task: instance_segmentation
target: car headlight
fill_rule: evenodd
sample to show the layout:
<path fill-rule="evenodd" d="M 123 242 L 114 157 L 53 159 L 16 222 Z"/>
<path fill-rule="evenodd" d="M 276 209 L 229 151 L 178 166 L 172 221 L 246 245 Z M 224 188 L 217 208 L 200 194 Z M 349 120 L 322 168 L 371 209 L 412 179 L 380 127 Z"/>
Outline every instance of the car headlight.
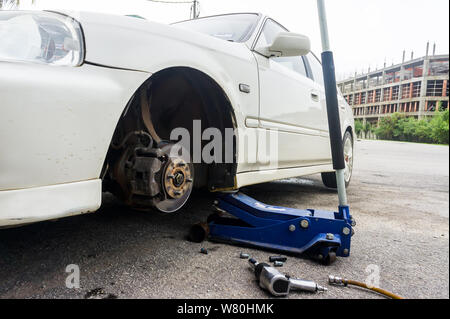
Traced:
<path fill-rule="evenodd" d="M 70 66 L 78 66 L 83 63 L 84 55 L 84 42 L 81 28 L 78 22 L 72 18 L 59 14 L 50 12 L 28 11 L 0 11 L 0 61 L 19 61 L 40 63 L 53 65 Z"/>

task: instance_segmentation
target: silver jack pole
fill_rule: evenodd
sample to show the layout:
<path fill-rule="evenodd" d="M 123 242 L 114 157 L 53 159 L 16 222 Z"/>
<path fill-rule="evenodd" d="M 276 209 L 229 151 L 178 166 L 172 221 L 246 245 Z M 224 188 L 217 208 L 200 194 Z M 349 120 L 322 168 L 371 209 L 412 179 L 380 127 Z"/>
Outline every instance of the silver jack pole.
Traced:
<path fill-rule="evenodd" d="M 330 42 L 329 43 L 328 25 L 327 21 L 325 5 L 324 0 L 317 0 L 318 9 L 319 17 L 319 21 L 321 34 L 322 48 L 324 52 L 329 51 L 331 51 Z"/>
<path fill-rule="evenodd" d="M 328 27 L 324 0 L 317 0 L 323 52 L 322 55 L 322 61 L 324 77 L 327 105 L 329 130 L 333 161 L 333 167 L 336 171 L 337 188 L 340 206 L 348 206 L 345 183 L 345 164 L 343 152 L 343 145 L 337 94 L 337 88 L 334 63 L 333 54 L 331 51 L 328 31 Z"/>

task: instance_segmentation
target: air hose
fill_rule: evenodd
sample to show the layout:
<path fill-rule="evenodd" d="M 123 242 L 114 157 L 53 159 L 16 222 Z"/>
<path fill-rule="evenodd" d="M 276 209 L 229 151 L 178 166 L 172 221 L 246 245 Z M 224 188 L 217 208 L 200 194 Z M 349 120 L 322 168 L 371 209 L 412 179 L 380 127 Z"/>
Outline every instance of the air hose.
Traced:
<path fill-rule="evenodd" d="M 346 287 L 350 285 L 359 287 L 373 291 L 383 295 L 392 299 L 403 299 L 403 298 L 395 294 L 380 288 L 372 287 L 371 287 L 364 283 L 352 280 L 345 279 L 338 277 L 333 276 L 329 276 L 329 283 L 335 285 L 341 285 Z"/>

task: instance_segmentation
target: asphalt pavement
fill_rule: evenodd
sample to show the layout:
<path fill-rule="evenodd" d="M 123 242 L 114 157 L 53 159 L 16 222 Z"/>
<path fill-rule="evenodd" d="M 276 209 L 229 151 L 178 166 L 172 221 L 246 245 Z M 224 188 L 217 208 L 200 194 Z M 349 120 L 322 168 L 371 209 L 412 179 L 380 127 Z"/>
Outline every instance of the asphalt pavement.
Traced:
<path fill-rule="evenodd" d="M 247 252 L 260 261 L 267 261 L 271 254 L 263 251 L 213 243 L 193 244 L 185 239 L 191 225 L 206 218 L 210 214 L 213 195 L 197 191 L 185 209 L 174 215 L 137 212 L 124 206 L 110 195 L 105 194 L 103 207 L 98 213 L 35 224 L 19 228 L 0 230 L 0 298 L 270 298 L 258 286 L 245 260 L 239 258 L 240 252 Z M 357 221 L 356 233 L 353 238 L 351 258 L 338 258 L 336 263 L 327 267 L 307 259 L 290 257 L 281 270 L 291 276 L 313 280 L 329 288 L 328 292 L 319 294 L 295 293 L 288 298 L 383 298 L 379 295 L 359 289 L 327 286 L 327 277 L 331 274 L 362 281 L 369 278 L 378 280 L 380 286 L 408 298 L 449 298 L 449 147 L 417 144 L 373 141 L 357 141 L 355 152 L 355 172 L 348 194 L 352 214 Z M 323 186 L 318 175 L 269 183 L 245 188 L 243 192 L 269 204 L 299 208 L 313 208 L 327 210 L 337 210 L 337 193 Z M 77 265 L 80 270 L 80 289 L 66 288 L 67 265 Z M 209 249 L 208 256 L 199 252 L 202 247 Z"/>

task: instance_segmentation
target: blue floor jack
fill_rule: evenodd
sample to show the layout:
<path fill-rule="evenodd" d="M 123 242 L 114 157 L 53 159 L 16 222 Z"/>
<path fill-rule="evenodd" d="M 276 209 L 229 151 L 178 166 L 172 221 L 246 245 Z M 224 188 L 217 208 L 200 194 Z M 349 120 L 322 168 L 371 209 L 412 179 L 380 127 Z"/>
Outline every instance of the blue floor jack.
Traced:
<path fill-rule="evenodd" d="M 229 243 L 244 246 L 261 248 L 267 250 L 281 252 L 292 255 L 304 255 L 328 265 L 334 262 L 337 256 L 342 257 L 348 257 L 350 253 L 354 222 L 347 207 L 341 207 L 338 212 L 330 212 L 310 209 L 304 210 L 266 205 L 241 193 L 225 193 L 218 196 L 214 206 L 217 212 L 209 216 L 207 224 L 198 224 L 193 226 L 190 234 L 193 241 L 200 242 L 208 237 L 211 241 Z"/>
<path fill-rule="evenodd" d="M 300 210 L 266 205 L 240 193 L 231 193 L 219 195 L 215 205 L 220 213 L 209 216 L 207 224 L 198 224 L 193 226 L 190 235 L 192 241 L 200 242 L 207 237 L 214 241 L 221 241 L 279 251 L 294 254 L 307 254 L 320 260 L 326 264 L 334 263 L 336 256 L 345 257 L 350 256 L 350 245 L 355 223 L 351 216 L 347 200 L 344 175 L 346 166 L 343 154 L 343 145 L 339 111 L 333 54 L 330 49 L 325 9 L 324 0 L 317 0 L 323 49 L 322 60 L 329 130 L 333 167 L 336 172 L 336 179 L 339 201 L 339 207 L 338 212 L 328 212 L 317 210 Z"/>
<path fill-rule="evenodd" d="M 211 240 L 258 247 L 290 254 L 302 254 L 317 259 L 326 264 L 330 264 L 335 261 L 336 257 L 348 257 L 350 253 L 351 238 L 353 234 L 353 227 L 354 223 L 347 207 L 340 208 L 339 212 L 329 212 L 317 210 L 302 210 L 266 205 L 241 193 L 221 195 L 216 202 L 217 209 L 229 213 L 236 218 L 223 217 L 217 218 L 217 216 L 210 219 L 209 228 L 209 236 Z"/>

